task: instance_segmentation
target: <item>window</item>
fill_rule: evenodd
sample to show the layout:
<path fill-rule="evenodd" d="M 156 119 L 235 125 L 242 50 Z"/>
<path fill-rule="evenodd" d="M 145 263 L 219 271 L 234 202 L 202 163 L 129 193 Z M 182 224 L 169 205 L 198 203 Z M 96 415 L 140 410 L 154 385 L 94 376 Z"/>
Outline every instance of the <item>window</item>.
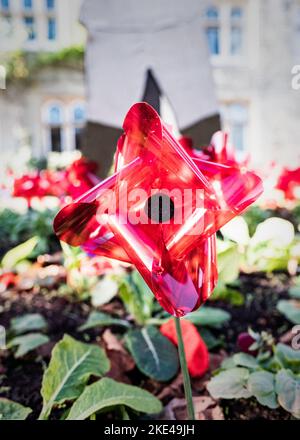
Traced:
<path fill-rule="evenodd" d="M 230 0 L 218 3 L 218 7 L 213 5 L 207 8 L 205 13 L 206 33 L 209 48 L 211 55 L 224 58 L 237 56 L 241 55 L 243 51 L 244 35 L 244 18 L 245 12 L 244 8 L 231 4 Z"/>
<path fill-rule="evenodd" d="M 210 52 L 213 55 L 219 55 L 220 53 L 220 33 L 219 16 L 219 12 L 217 7 L 211 6 L 206 11 L 206 21 L 207 19 L 206 34 L 207 38 Z"/>
<path fill-rule="evenodd" d="M 0 5 L 1 10 L 5 12 L 7 12 L 9 10 L 10 6 L 9 0 L 1 0 Z"/>
<path fill-rule="evenodd" d="M 59 152 L 63 151 L 63 141 L 62 137 L 63 121 L 62 109 L 61 105 L 57 104 L 52 104 L 48 109 L 47 119 L 48 131 L 48 139 L 49 147 L 50 151 Z"/>
<path fill-rule="evenodd" d="M 206 12 L 206 17 L 209 19 L 218 19 L 219 15 L 217 7 L 212 6 L 208 8 Z"/>
<path fill-rule="evenodd" d="M 46 9 L 49 11 L 51 11 L 55 9 L 55 0 L 46 0 Z"/>
<path fill-rule="evenodd" d="M 86 118 L 84 105 L 82 104 L 78 104 L 74 107 L 73 111 L 73 115 L 74 137 L 74 143 L 75 149 L 81 150 L 82 146 L 82 142 L 83 132 L 85 124 Z"/>
<path fill-rule="evenodd" d="M 29 10 L 31 10 L 33 6 L 33 1 L 31 0 L 23 0 L 23 5 L 24 9 Z"/>
<path fill-rule="evenodd" d="M 242 51 L 243 35 L 243 25 L 242 21 L 243 15 L 243 10 L 239 7 L 232 7 L 231 10 L 231 28 L 230 47 L 230 51 L 231 55 L 240 55 Z"/>
<path fill-rule="evenodd" d="M 220 53 L 219 36 L 219 28 L 217 27 L 208 27 L 206 31 L 208 41 L 210 52 L 213 55 L 217 55 Z"/>
<path fill-rule="evenodd" d="M 222 115 L 225 129 L 229 131 L 231 142 L 239 155 L 242 156 L 246 149 L 246 139 L 248 123 L 248 109 L 246 105 L 241 103 L 232 103 L 227 105 L 223 106 L 222 111 Z"/>
<path fill-rule="evenodd" d="M 243 15 L 243 11 L 242 8 L 238 7 L 232 7 L 231 10 L 231 18 L 234 19 L 241 19 Z"/>
<path fill-rule="evenodd" d="M 55 40 L 56 38 L 56 19 L 51 17 L 52 18 L 48 18 L 48 40 Z"/>
<path fill-rule="evenodd" d="M 27 36 L 28 40 L 35 40 L 36 38 L 35 20 L 34 17 L 30 16 L 25 16 L 24 18 L 24 22 L 28 37 Z"/>
<path fill-rule="evenodd" d="M 242 48 L 242 29 L 239 27 L 232 26 L 231 31 L 231 42 L 230 51 L 232 55 L 237 55 L 241 54 Z"/>

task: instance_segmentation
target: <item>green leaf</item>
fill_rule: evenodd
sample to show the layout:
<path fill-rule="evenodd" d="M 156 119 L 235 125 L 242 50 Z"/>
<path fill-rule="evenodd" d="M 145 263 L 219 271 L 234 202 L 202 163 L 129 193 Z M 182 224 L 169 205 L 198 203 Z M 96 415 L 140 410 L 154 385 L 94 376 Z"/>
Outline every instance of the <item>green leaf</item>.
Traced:
<path fill-rule="evenodd" d="M 288 292 L 291 297 L 296 299 L 300 299 L 300 286 L 296 285 L 296 286 L 291 287 Z"/>
<path fill-rule="evenodd" d="M 30 333 L 32 334 L 28 334 L 21 336 L 16 337 L 11 340 L 8 345 L 8 348 L 14 347 L 18 347 L 17 352 L 16 350 L 15 356 L 16 358 L 20 358 L 24 356 L 31 351 L 32 351 L 48 342 L 49 342 L 49 337 L 40 333 Z"/>
<path fill-rule="evenodd" d="M 94 311 L 89 315 L 89 316 L 85 324 L 84 324 L 77 330 L 82 331 L 84 331 L 92 328 L 99 327 L 115 325 L 127 328 L 130 328 L 130 324 L 125 320 L 114 318 L 110 315 L 105 313 Z"/>
<path fill-rule="evenodd" d="M 43 316 L 39 314 L 28 314 L 15 318 L 11 319 L 10 328 L 13 333 L 18 335 L 21 334 L 31 331 L 43 330 L 47 327 L 47 323 Z"/>
<path fill-rule="evenodd" d="M 240 269 L 241 255 L 238 250 L 238 245 L 234 243 L 230 242 L 224 242 L 220 240 L 217 240 L 218 265 L 219 280 L 223 283 L 228 284 L 234 282 L 238 278 Z"/>
<path fill-rule="evenodd" d="M 208 307 L 204 306 L 194 312 L 187 315 L 185 319 L 190 320 L 193 324 L 201 326 L 219 327 L 223 324 L 227 322 L 231 319 L 231 315 L 227 312 L 219 308 Z"/>
<path fill-rule="evenodd" d="M 102 376 L 107 373 L 110 367 L 109 361 L 104 351 L 98 346 L 79 342 L 66 334 L 63 339 L 54 347 L 49 365 L 43 376 L 42 388 L 41 392 L 43 399 L 43 409 L 40 418 L 47 418 L 54 404 L 62 403 L 67 400 L 71 400 L 77 398 L 83 390 L 90 376 Z"/>
<path fill-rule="evenodd" d="M 282 300 L 278 302 L 277 306 L 277 310 L 283 314 L 288 320 L 294 324 L 300 324 L 300 302 L 295 301 L 291 300 Z"/>
<path fill-rule="evenodd" d="M 277 373 L 276 378 L 276 390 L 278 397 L 279 404 L 287 411 L 291 413 L 295 418 L 300 418 L 300 379 L 299 375 L 295 375 L 289 370 L 282 369 Z"/>
<path fill-rule="evenodd" d="M 116 281 L 110 276 L 106 276 L 99 281 L 92 289 L 90 289 L 91 300 L 94 307 L 99 307 L 110 302 L 118 293 L 119 287 Z"/>
<path fill-rule="evenodd" d="M 300 351 L 293 350 L 292 348 L 284 344 L 278 343 L 275 349 L 274 357 L 277 362 L 281 368 L 285 368 L 290 369 L 297 374 L 300 370 Z"/>
<path fill-rule="evenodd" d="M 210 380 L 207 386 L 207 388 L 212 397 L 216 399 L 230 399 L 247 398 L 251 397 L 251 394 L 247 388 L 247 384 L 249 377 L 249 373 L 248 369 L 244 368 L 240 368 L 236 367 L 228 370 L 222 371 L 217 375 Z"/>
<path fill-rule="evenodd" d="M 233 356 L 233 360 L 236 366 L 247 367 L 245 368 L 255 369 L 258 367 L 258 363 L 256 359 L 252 356 L 248 354 L 244 353 L 238 353 Z"/>
<path fill-rule="evenodd" d="M 67 418 L 67 420 L 82 420 L 86 419 L 97 412 L 103 409 L 123 405 L 139 412 L 151 414 L 158 413 L 163 409 L 160 401 L 150 393 L 137 387 L 120 383 L 108 378 L 104 378 L 91 385 L 86 387 L 84 391 L 73 405 Z"/>
<path fill-rule="evenodd" d="M 32 411 L 30 408 L 22 406 L 21 404 L 2 398 L 0 398 L 0 421 L 22 420 L 25 420 Z"/>
<path fill-rule="evenodd" d="M 236 289 L 227 287 L 225 284 L 220 281 L 219 281 L 215 289 L 211 298 L 211 300 L 216 301 L 225 301 L 235 306 L 240 306 L 244 304 L 244 296 L 237 290 Z"/>
<path fill-rule="evenodd" d="M 12 249 L 6 253 L 2 260 L 2 267 L 5 269 L 13 269 L 15 266 L 19 261 L 27 259 L 31 254 L 37 245 L 39 241 L 39 237 L 34 237 Z"/>
<path fill-rule="evenodd" d="M 231 240 L 239 244 L 244 246 L 248 245 L 250 239 L 249 230 L 247 223 L 243 217 L 239 216 L 237 216 L 223 227 L 221 230 L 221 232 L 224 238 Z"/>
<path fill-rule="evenodd" d="M 256 371 L 258 372 L 253 372 L 250 376 L 248 380 L 248 388 L 251 394 L 255 396 L 259 403 L 272 409 L 278 408 L 278 406 L 275 389 L 275 377 L 272 373 L 265 371 Z"/>
<path fill-rule="evenodd" d="M 122 277 L 121 282 L 119 288 L 119 294 L 127 310 L 134 318 L 136 322 L 140 325 L 144 325 L 151 318 L 153 309 L 154 298 L 152 293 L 141 276 L 137 271 L 134 271 L 126 277 Z"/>
<path fill-rule="evenodd" d="M 138 368 L 147 376 L 159 381 L 167 381 L 174 377 L 178 370 L 178 358 L 177 351 L 174 345 L 154 327 L 151 326 L 141 329 L 130 330 L 125 337 L 126 344 L 136 363 Z"/>
<path fill-rule="evenodd" d="M 200 334 L 206 345 L 209 351 L 210 350 L 211 350 L 222 345 L 222 340 L 216 338 L 208 328 L 202 327 L 204 328 L 201 328 Z"/>

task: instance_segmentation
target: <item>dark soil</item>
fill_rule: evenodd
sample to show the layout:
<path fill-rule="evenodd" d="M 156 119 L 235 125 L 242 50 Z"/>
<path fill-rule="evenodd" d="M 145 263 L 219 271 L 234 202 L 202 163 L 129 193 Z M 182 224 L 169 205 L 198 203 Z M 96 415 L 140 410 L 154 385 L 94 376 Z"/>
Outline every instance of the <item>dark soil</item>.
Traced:
<path fill-rule="evenodd" d="M 21 360 L 16 360 L 9 351 L 0 351 L 0 395 L 18 402 L 34 409 L 30 417 L 36 420 L 41 409 L 41 400 L 40 393 L 43 371 L 48 364 L 53 346 L 66 333 L 80 340 L 88 342 L 99 342 L 99 336 L 104 330 L 90 330 L 88 334 L 78 332 L 78 328 L 86 319 L 91 309 L 88 302 L 76 302 L 64 297 L 57 296 L 55 292 L 28 291 L 20 292 L 11 290 L 0 294 L 0 324 L 8 329 L 11 318 L 28 313 L 39 313 L 44 316 L 48 324 L 47 334 L 51 341 L 40 349 Z M 223 308 L 231 313 L 232 321 L 220 330 L 214 330 L 215 336 L 223 340 L 223 354 L 225 349 L 229 355 L 237 350 L 236 343 L 239 333 L 247 330 L 249 325 L 255 331 L 268 331 L 278 340 L 291 326 L 276 310 L 276 304 L 279 299 L 288 297 L 287 291 L 291 281 L 285 273 L 269 276 L 264 274 L 242 275 L 240 289 L 245 299 L 244 306 L 233 306 L 223 302 L 210 302 L 209 305 Z M 110 357 L 114 367 L 112 377 L 120 378 L 125 382 L 142 386 L 161 398 L 165 406 L 174 397 L 183 398 L 182 380 L 180 376 L 170 384 L 160 384 L 144 377 L 137 369 L 130 366 L 130 359 L 120 359 L 116 353 Z M 221 401 L 225 418 L 239 420 L 270 419 L 270 420 L 289 419 L 290 415 L 281 409 L 273 410 L 263 407 L 253 400 Z M 106 312 L 114 312 L 121 316 L 126 316 L 119 300 L 114 300 L 110 305 L 103 307 Z M 194 381 L 193 386 L 195 394 L 201 395 L 205 394 L 205 381 L 209 376 L 200 381 Z M 120 371 L 120 365 L 124 365 L 125 371 Z M 217 349 L 214 354 L 220 357 Z"/>

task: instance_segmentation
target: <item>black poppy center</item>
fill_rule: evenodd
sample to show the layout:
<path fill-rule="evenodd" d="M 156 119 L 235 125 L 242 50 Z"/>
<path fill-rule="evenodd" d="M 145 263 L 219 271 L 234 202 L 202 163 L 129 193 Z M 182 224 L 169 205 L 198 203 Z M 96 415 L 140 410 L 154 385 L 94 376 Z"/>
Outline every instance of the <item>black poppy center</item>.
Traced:
<path fill-rule="evenodd" d="M 175 210 L 175 206 L 173 200 L 168 196 L 162 193 L 158 193 L 148 198 L 145 207 L 146 215 L 152 220 L 157 223 L 164 223 L 170 221 L 174 216 Z"/>

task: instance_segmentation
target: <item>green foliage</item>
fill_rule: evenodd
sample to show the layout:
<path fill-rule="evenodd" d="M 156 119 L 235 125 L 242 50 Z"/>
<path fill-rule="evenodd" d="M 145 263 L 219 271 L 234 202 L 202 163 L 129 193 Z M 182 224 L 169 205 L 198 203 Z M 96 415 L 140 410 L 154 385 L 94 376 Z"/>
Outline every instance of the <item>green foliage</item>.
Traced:
<path fill-rule="evenodd" d="M 294 324 L 300 324 L 300 303 L 299 301 L 287 300 L 280 300 L 277 305 L 277 310 L 283 314 L 286 318 L 287 319 Z"/>
<path fill-rule="evenodd" d="M 287 411 L 291 413 L 294 417 L 300 419 L 300 376 L 295 374 L 289 370 L 283 369 L 277 373 L 276 378 L 276 392 L 278 396 L 278 400 L 280 405 Z"/>
<path fill-rule="evenodd" d="M 161 402 L 158 399 L 148 392 L 137 387 L 119 383 L 109 378 L 104 378 L 93 384 L 88 386 L 73 405 L 67 418 L 67 420 L 83 420 L 88 418 L 97 412 L 118 407 L 121 405 L 129 408 L 137 412 L 150 414 L 159 413 L 162 408 Z"/>
<path fill-rule="evenodd" d="M 255 358 L 244 353 L 238 353 L 224 361 L 214 377 L 208 382 L 207 388 L 213 398 L 230 399 L 234 399 L 255 397 L 259 403 L 272 409 L 277 408 L 279 405 L 289 412 L 295 417 L 300 418 L 300 352 L 294 350 L 289 346 L 282 344 L 278 344 L 274 348 L 273 356 L 269 352 L 261 353 Z"/>
<path fill-rule="evenodd" d="M 119 289 L 119 294 L 127 310 L 133 317 L 137 324 L 144 325 L 151 318 L 153 311 L 153 306 L 154 298 L 152 292 L 144 281 L 140 274 L 136 271 L 132 271 L 132 272 L 118 281 L 120 282 Z"/>
<path fill-rule="evenodd" d="M 31 409 L 23 406 L 18 403 L 2 398 L 0 398 L 0 421 L 24 420 L 25 420 L 32 411 Z"/>
<path fill-rule="evenodd" d="M 83 69 L 84 50 L 82 46 L 74 46 L 72 47 L 66 48 L 56 52 L 36 52 L 36 53 L 21 51 L 17 51 L 11 54 L 6 64 L 7 80 L 10 81 L 31 81 L 37 73 L 43 68 L 50 67 L 60 67 L 76 69 Z"/>
<path fill-rule="evenodd" d="M 130 328 L 130 324 L 125 320 L 120 319 L 112 317 L 111 315 L 101 312 L 93 311 L 89 316 L 85 324 L 82 325 L 78 330 L 82 332 L 83 331 L 91 329 L 97 327 L 118 326 L 128 328 Z"/>
<path fill-rule="evenodd" d="M 242 306 L 244 303 L 244 297 L 242 293 L 236 289 L 225 285 L 225 284 L 220 281 L 219 281 L 215 289 L 211 298 L 212 301 L 224 301 L 229 303 L 233 305 L 234 306 Z"/>
<path fill-rule="evenodd" d="M 119 289 L 118 283 L 115 280 L 113 275 L 106 275 L 101 279 L 90 289 L 91 300 L 93 307 L 99 307 L 110 302 L 118 293 Z"/>
<path fill-rule="evenodd" d="M 177 351 L 174 345 L 153 326 L 151 326 L 138 329 L 130 330 L 127 334 L 125 340 L 127 346 L 135 361 L 138 368 L 147 376 L 162 382 L 167 381 L 173 378 L 177 372 L 179 368 Z"/>
<path fill-rule="evenodd" d="M 248 388 L 251 395 L 255 396 L 258 401 L 261 405 L 266 406 L 272 409 L 277 409 L 278 405 L 276 397 L 275 384 L 275 375 L 267 371 L 257 371 L 250 374 L 248 381 Z"/>
<path fill-rule="evenodd" d="M 243 217 L 247 223 L 249 230 L 250 236 L 253 236 L 255 232 L 258 225 L 273 215 L 273 212 L 270 210 L 264 210 L 257 206 L 251 206 L 243 215 Z"/>
<path fill-rule="evenodd" d="M 41 331 L 47 329 L 47 323 L 41 314 L 27 314 L 22 316 L 14 318 L 11 320 L 9 332 L 9 340 L 7 346 L 8 349 L 18 347 L 14 354 L 15 358 L 20 358 L 48 342 L 49 342 L 49 338 L 45 335 L 41 333 L 37 333 L 38 329 Z"/>
<path fill-rule="evenodd" d="M 24 333 L 29 332 L 40 330 L 44 330 L 47 326 L 47 323 L 43 316 L 39 314 L 27 314 L 12 319 L 10 325 L 10 329 L 14 334 L 19 335 Z"/>
<path fill-rule="evenodd" d="M 212 397 L 216 399 L 220 398 L 225 399 L 230 399 L 249 398 L 251 395 L 250 391 L 247 388 L 247 384 L 250 374 L 248 369 L 239 367 L 235 367 L 228 370 L 223 371 L 216 376 L 208 382 L 207 388 Z"/>
<path fill-rule="evenodd" d="M 28 259 L 32 254 L 34 250 L 38 243 L 38 237 L 34 237 L 7 252 L 3 258 L 1 263 L 2 267 L 6 270 L 11 270 L 15 268 L 15 267 L 20 261 Z"/>
<path fill-rule="evenodd" d="M 193 324 L 201 326 L 215 327 L 219 328 L 220 327 L 231 319 L 231 317 L 229 313 L 219 308 L 215 308 L 206 306 L 203 306 L 196 311 L 189 314 L 184 318 L 194 323 Z"/>
<path fill-rule="evenodd" d="M 54 252 L 59 249 L 59 243 L 53 232 L 53 221 L 56 211 L 48 210 L 43 211 L 29 210 L 24 214 L 20 214 L 14 211 L 7 209 L 0 211 L 1 236 L 0 239 L 0 255 L 9 249 L 11 249 L 28 240 L 34 237 L 38 237 L 38 242 L 33 252 L 30 257 L 33 258 L 41 254 Z"/>
<path fill-rule="evenodd" d="M 34 350 L 48 342 L 49 342 L 49 337 L 40 333 L 30 333 L 32 334 L 28 334 L 16 337 L 11 340 L 8 345 L 8 348 L 17 347 L 18 347 L 16 352 L 15 354 L 15 358 L 20 358 L 24 356 L 30 352 Z"/>
<path fill-rule="evenodd" d="M 110 363 L 103 350 L 95 345 L 92 345 L 79 342 L 67 335 L 53 348 L 50 364 L 44 374 L 41 393 L 43 398 L 43 407 L 40 419 L 47 419 L 54 404 L 61 404 L 67 400 L 74 400 L 81 394 L 90 376 L 103 376 L 110 369 Z"/>

